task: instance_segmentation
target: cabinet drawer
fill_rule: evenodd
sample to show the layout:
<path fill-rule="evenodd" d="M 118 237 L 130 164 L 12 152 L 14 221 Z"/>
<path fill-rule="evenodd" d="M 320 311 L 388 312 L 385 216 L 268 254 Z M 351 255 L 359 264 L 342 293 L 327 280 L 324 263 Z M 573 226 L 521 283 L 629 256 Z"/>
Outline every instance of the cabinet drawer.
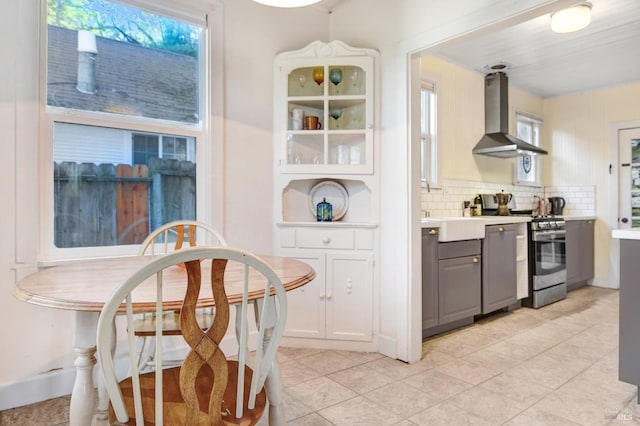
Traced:
<path fill-rule="evenodd" d="M 315 248 L 338 249 L 355 249 L 355 241 L 353 229 L 299 229 L 296 233 L 296 237 L 297 247 L 302 248 Z"/>
<path fill-rule="evenodd" d="M 467 256 L 479 255 L 481 252 L 481 240 L 465 240 L 463 241 L 443 242 L 439 243 L 439 259 L 446 259 Z"/>

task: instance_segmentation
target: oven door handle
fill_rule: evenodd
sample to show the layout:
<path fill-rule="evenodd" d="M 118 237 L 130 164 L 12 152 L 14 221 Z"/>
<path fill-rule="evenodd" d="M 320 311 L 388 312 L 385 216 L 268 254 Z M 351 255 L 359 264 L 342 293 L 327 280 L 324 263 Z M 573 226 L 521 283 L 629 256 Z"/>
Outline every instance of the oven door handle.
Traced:
<path fill-rule="evenodd" d="M 566 230 L 549 230 L 547 231 L 537 231 L 532 234 L 532 241 L 556 241 L 560 242 L 565 240 Z"/>

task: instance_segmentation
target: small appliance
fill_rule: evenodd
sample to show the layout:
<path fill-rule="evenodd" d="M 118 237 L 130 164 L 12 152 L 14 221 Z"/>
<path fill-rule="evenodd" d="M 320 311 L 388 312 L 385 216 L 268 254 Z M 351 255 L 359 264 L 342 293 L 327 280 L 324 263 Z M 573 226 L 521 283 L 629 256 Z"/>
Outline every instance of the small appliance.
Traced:
<path fill-rule="evenodd" d="M 565 206 L 565 199 L 562 197 L 549 197 L 549 201 L 551 205 L 551 210 L 550 214 L 554 216 L 560 216 L 563 214 L 563 210 Z"/>

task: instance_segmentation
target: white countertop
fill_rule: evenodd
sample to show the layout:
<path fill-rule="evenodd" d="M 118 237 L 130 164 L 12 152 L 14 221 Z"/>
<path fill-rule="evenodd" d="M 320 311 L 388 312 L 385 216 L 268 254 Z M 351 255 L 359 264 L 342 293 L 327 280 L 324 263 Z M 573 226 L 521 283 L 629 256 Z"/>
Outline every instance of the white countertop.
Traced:
<path fill-rule="evenodd" d="M 422 228 L 435 228 L 440 227 L 441 223 L 450 220 L 459 220 L 482 221 L 484 225 L 510 224 L 511 223 L 526 223 L 531 221 L 532 217 L 520 216 L 474 216 L 470 217 L 432 217 L 422 218 L 421 221 Z"/>
<path fill-rule="evenodd" d="M 596 216 L 564 216 L 562 217 L 566 220 L 565 221 L 584 220 L 595 220 L 596 218 Z"/>
<path fill-rule="evenodd" d="M 640 240 L 640 228 L 631 228 L 629 229 L 617 229 L 612 231 L 612 237 L 614 238 L 623 239 L 627 239 Z"/>

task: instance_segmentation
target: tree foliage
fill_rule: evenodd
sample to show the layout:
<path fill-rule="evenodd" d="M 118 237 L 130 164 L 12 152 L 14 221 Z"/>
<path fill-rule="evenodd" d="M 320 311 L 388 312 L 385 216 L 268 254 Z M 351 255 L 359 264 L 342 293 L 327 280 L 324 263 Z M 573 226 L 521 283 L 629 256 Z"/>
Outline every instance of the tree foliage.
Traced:
<path fill-rule="evenodd" d="M 106 0 L 48 0 L 48 24 L 75 30 L 89 30 L 97 36 L 111 39 L 174 52 L 197 57 L 200 37 L 200 28 L 195 25 Z"/>

